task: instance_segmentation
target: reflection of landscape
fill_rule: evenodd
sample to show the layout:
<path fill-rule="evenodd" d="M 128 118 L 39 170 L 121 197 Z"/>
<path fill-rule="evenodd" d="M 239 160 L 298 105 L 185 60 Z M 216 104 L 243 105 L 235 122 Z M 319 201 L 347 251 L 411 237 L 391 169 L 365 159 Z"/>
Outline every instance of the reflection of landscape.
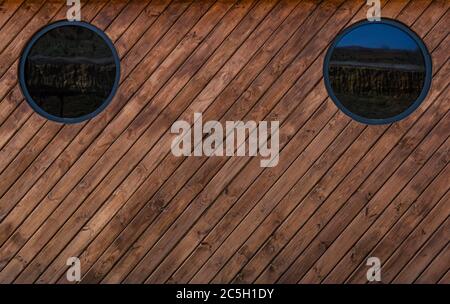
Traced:
<path fill-rule="evenodd" d="M 331 57 L 329 67 L 330 83 L 336 96 L 347 109 L 363 117 L 374 119 L 393 117 L 405 111 L 419 96 L 423 87 L 425 76 L 424 60 L 420 49 L 410 47 L 402 49 L 394 49 L 386 42 L 384 47 L 373 47 L 371 40 L 357 39 L 352 40 L 347 37 L 346 44 L 335 48 Z M 388 31 L 377 34 L 377 40 L 383 40 L 384 35 L 394 35 Z M 374 33 L 366 33 L 370 35 Z"/>
<path fill-rule="evenodd" d="M 110 94 L 116 76 L 116 68 L 110 49 L 100 36 L 85 28 L 70 26 L 65 26 L 51 31 L 40 38 L 35 44 L 27 57 L 25 75 L 27 88 L 34 101 L 46 112 L 59 117 L 71 118 L 83 116 L 96 110 Z"/>

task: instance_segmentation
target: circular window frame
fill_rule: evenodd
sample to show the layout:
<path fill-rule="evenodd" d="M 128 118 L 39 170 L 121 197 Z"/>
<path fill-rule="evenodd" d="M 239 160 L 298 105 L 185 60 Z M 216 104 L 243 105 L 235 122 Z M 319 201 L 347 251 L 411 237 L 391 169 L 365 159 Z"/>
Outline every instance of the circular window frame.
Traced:
<path fill-rule="evenodd" d="M 73 21 L 61 20 L 63 21 L 58 21 L 45 26 L 33 35 L 31 39 L 27 42 L 26 46 L 22 52 L 19 63 L 19 84 L 26 101 L 33 109 L 37 113 L 47 119 L 57 122 L 67 124 L 73 124 L 82 122 L 91 119 L 99 114 L 110 104 L 118 89 L 120 78 L 120 59 L 113 43 L 107 35 L 103 31 L 91 24 L 83 21 Z M 25 65 L 30 51 L 38 39 L 55 28 L 63 27 L 66 26 L 77 26 L 86 28 L 92 31 L 101 37 L 102 39 L 107 45 L 111 51 L 116 68 L 116 73 L 113 85 L 110 93 L 108 96 L 95 111 L 78 117 L 70 118 L 66 118 L 53 115 L 43 110 L 34 100 L 29 93 L 25 80 Z"/>
<path fill-rule="evenodd" d="M 329 96 L 339 109 L 340 110 L 353 119 L 361 123 L 369 125 L 377 125 L 390 124 L 402 120 L 411 114 L 420 106 L 427 96 L 430 90 L 432 81 L 432 59 L 428 49 L 418 34 L 413 31 L 406 25 L 394 19 L 383 18 L 379 21 L 374 21 L 362 20 L 351 25 L 340 32 L 334 39 L 328 49 L 324 60 L 323 69 L 323 74 L 325 86 Z M 368 118 L 354 113 L 347 109 L 336 96 L 331 85 L 328 72 L 331 57 L 336 46 L 346 34 L 360 27 L 373 23 L 390 25 L 404 32 L 416 42 L 421 51 L 424 58 L 425 70 L 425 75 L 424 84 L 421 92 L 417 99 L 403 112 L 392 117 L 378 119 Z"/>

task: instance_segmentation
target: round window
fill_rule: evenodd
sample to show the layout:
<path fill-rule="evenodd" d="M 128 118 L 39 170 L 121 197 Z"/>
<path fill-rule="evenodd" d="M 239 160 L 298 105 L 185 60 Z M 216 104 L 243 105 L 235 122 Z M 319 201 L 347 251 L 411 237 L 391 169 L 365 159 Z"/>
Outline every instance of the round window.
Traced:
<path fill-rule="evenodd" d="M 331 98 L 340 109 L 355 120 L 368 124 L 382 124 L 391 123 L 402 119 L 414 111 L 425 98 L 430 88 L 432 75 L 432 67 L 431 58 L 427 49 L 419 37 L 406 26 L 396 21 L 383 19 L 379 22 L 373 22 L 365 21 L 357 23 L 346 29 L 333 41 L 326 55 L 324 63 L 324 75 L 326 88 Z"/>
<path fill-rule="evenodd" d="M 113 44 L 103 32 L 94 26 L 84 22 L 77 22 L 61 21 L 49 25 L 37 32 L 29 42 L 23 52 L 19 66 L 19 79 L 21 88 L 27 101 L 36 112 L 51 120 L 66 123 L 77 123 L 91 118 L 99 113 L 109 104 L 117 89 L 120 77 L 120 62 Z"/>

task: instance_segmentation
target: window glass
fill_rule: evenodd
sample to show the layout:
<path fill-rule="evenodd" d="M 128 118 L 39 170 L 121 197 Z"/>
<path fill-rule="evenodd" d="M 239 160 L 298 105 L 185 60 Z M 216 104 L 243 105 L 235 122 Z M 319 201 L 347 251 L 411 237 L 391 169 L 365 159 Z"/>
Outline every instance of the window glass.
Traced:
<path fill-rule="evenodd" d="M 344 31 L 333 43 L 327 55 L 324 69 L 326 85 L 330 95 L 337 105 L 353 118 L 366 123 L 389 123 L 403 118 L 418 106 L 425 96 L 428 90 L 431 77 L 431 66 L 428 52 L 417 36 L 403 25 L 393 21 L 385 21 L 383 22 L 366 22 L 358 24 Z"/>
<path fill-rule="evenodd" d="M 86 23 L 62 22 L 43 29 L 32 39 L 24 53 L 21 61 L 21 85 L 30 104 L 41 114 L 50 119 L 63 122 L 76 122 L 91 118 L 100 112 L 109 102 L 117 87 L 119 71 L 117 54 L 109 39 L 99 30 Z"/>

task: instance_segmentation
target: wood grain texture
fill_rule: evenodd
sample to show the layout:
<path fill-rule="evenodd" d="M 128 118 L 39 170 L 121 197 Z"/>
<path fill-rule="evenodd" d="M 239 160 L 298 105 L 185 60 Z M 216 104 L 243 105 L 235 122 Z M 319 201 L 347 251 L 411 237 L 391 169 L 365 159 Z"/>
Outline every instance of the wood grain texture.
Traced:
<path fill-rule="evenodd" d="M 366 17 L 365 0 L 150 0 L 122 0 L 82 1 L 82 19 L 105 31 L 114 43 L 121 61 L 121 78 L 118 92 L 106 110 L 92 120 L 75 125 L 63 125 L 48 121 L 34 112 L 24 99 L 17 81 L 17 67 L 21 51 L 32 35 L 46 24 L 66 18 L 65 0 L 30 1 L 8 0 L 0 4 L 0 283 L 66 283 L 66 259 L 75 256 L 81 259 L 83 283 L 366 283 L 366 258 L 374 256 L 382 260 L 382 283 L 449 283 L 449 213 L 450 90 L 449 86 L 450 2 L 446 0 L 382 0 L 382 16 L 404 22 L 423 39 L 433 57 L 433 81 L 431 90 L 422 105 L 406 119 L 390 125 L 368 126 L 357 123 L 338 110 L 328 96 L 323 83 L 322 64 L 328 45 L 342 29 Z M 203 121 L 276 120 L 280 121 L 280 162 L 274 168 L 261 168 L 256 157 L 176 157 L 169 151 L 173 137 L 169 129 L 175 121 L 183 119 L 192 124 L 194 112 L 203 112 Z"/>

